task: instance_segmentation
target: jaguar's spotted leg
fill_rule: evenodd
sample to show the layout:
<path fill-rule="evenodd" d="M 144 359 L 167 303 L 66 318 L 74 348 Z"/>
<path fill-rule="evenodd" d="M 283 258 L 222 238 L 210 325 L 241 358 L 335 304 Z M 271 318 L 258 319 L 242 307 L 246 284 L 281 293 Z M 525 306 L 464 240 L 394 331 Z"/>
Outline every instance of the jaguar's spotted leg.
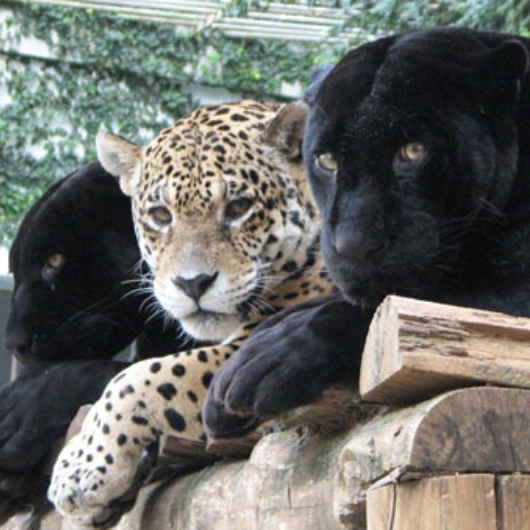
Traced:
<path fill-rule="evenodd" d="M 109 383 L 100 399 L 92 408 L 84 421 L 81 432 L 68 443 L 57 459 L 49 492 L 49 497 L 61 513 L 85 524 L 95 525 L 114 517 L 136 494 L 154 461 L 153 452 L 162 434 L 173 434 L 195 440 L 205 440 L 201 419 L 201 407 L 213 374 L 234 348 L 230 346 L 192 350 L 156 359 L 150 359 L 132 365 L 118 375 Z"/>

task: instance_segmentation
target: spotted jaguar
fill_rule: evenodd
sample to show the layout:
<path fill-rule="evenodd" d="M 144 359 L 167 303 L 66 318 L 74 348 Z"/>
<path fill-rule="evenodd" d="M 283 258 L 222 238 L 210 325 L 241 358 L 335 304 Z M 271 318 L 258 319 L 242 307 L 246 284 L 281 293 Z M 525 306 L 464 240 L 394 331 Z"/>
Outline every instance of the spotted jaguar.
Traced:
<path fill-rule="evenodd" d="M 146 462 L 161 435 L 168 434 L 197 441 L 206 440 L 200 412 L 212 377 L 261 320 L 285 307 L 332 293 L 335 289 L 324 268 L 319 249 L 320 218 L 306 180 L 300 153 L 307 111 L 303 101 L 280 105 L 247 101 L 200 108 L 162 131 L 144 147 L 104 131 L 97 136 L 98 158 L 107 171 L 118 177 L 122 190 L 132 198 L 132 210 L 139 247 L 151 271 L 152 291 L 161 308 L 178 322 L 189 335 L 212 345 L 135 363 L 112 379 L 86 418 L 80 433 L 65 446 L 56 462 L 48 495 L 59 511 L 79 524 L 100 526 L 115 517 L 121 500 L 133 498 L 145 473 Z"/>

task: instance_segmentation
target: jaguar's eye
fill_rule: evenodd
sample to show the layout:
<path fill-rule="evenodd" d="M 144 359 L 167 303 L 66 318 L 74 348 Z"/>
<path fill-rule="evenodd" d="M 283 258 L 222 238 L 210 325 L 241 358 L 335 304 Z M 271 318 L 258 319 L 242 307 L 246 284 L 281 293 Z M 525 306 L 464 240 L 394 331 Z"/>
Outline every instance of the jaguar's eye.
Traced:
<path fill-rule="evenodd" d="M 154 223 L 160 227 L 164 227 L 168 225 L 172 222 L 172 215 L 170 211 L 167 207 L 163 206 L 154 207 L 148 210 L 148 214 Z"/>
<path fill-rule="evenodd" d="M 65 261 L 64 255 L 60 253 L 56 253 L 47 257 L 46 261 L 46 265 L 51 268 L 54 269 L 58 269 L 62 267 Z"/>
<path fill-rule="evenodd" d="M 338 169 L 338 165 L 337 161 L 335 157 L 332 153 L 326 152 L 320 154 L 316 156 L 316 161 L 320 169 L 324 170 L 326 172 L 336 172 Z"/>
<path fill-rule="evenodd" d="M 251 207 L 254 201 L 251 197 L 242 197 L 232 201 L 228 203 L 225 209 L 225 219 L 228 221 L 233 221 L 243 216 Z"/>
<path fill-rule="evenodd" d="M 421 162 L 424 158 L 427 152 L 426 146 L 422 143 L 418 142 L 410 142 L 399 148 L 398 153 L 399 156 L 402 161 L 412 163 L 417 163 Z"/>

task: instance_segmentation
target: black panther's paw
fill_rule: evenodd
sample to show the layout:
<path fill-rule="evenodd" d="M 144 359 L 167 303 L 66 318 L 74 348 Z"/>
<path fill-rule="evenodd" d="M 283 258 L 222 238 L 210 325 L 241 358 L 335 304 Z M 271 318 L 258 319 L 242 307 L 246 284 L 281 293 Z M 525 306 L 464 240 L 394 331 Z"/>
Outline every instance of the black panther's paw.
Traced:
<path fill-rule="evenodd" d="M 207 435 L 210 440 L 243 436 L 254 430 L 258 423 L 257 419 L 251 416 L 239 416 L 228 411 L 225 407 L 223 402 L 215 399 L 208 398 L 205 403 L 203 409 L 204 426 Z"/>
<path fill-rule="evenodd" d="M 123 367 L 123 363 L 88 361 L 75 361 L 48 366 L 39 364 L 18 379 L 0 388 L 0 470 L 21 471 L 34 466 L 38 466 L 49 452 L 54 442 L 64 435 L 68 426 L 81 405 L 95 401 L 108 381 Z"/>
<path fill-rule="evenodd" d="M 319 300 L 318 304 L 312 303 L 280 313 L 262 327 L 258 327 L 248 341 L 234 354 L 213 379 L 203 412 L 204 425 L 211 437 L 240 436 L 255 426 L 256 421 L 269 418 L 285 410 L 306 404 L 318 397 L 326 385 L 341 378 L 356 375 L 359 369 L 361 350 L 371 316 L 337 296 Z"/>

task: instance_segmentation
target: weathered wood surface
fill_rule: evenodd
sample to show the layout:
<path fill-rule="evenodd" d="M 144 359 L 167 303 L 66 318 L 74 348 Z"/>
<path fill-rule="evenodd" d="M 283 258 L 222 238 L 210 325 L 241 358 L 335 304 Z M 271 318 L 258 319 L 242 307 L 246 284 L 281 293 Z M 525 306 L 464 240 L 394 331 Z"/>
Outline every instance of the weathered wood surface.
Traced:
<path fill-rule="evenodd" d="M 530 473 L 530 441 L 527 418 L 530 407 L 530 391 L 510 388 L 478 387 L 453 391 L 414 406 L 391 412 L 341 434 L 327 436 L 294 430 L 269 434 L 259 441 L 248 460 L 216 463 L 197 473 L 145 487 L 134 510 L 125 516 L 116 528 L 120 530 L 184 529 L 233 530 L 267 530 L 274 528 L 309 530 L 322 528 L 358 530 L 366 528 L 366 492 L 369 487 L 379 487 L 416 478 L 425 474 L 474 473 Z M 67 530 L 52 515 L 41 530 Z"/>
<path fill-rule="evenodd" d="M 375 484 L 380 486 L 392 482 L 412 479 L 428 470 L 432 474 L 466 472 L 530 472 L 530 438 L 528 434 L 527 410 L 530 403 L 530 391 L 519 389 L 484 387 L 476 387 L 452 391 L 414 406 L 397 410 L 367 424 L 353 434 L 343 448 L 338 463 L 339 482 L 341 486 L 336 492 L 336 497 L 343 495 L 342 507 L 339 511 L 344 514 L 343 520 L 347 521 L 362 511 L 366 489 Z"/>
<path fill-rule="evenodd" d="M 530 319 L 511 317 L 503 314 L 390 296 L 379 307 L 373 320 L 367 338 L 363 355 L 359 388 L 363 398 L 370 401 L 386 403 L 400 403 L 417 401 L 453 388 L 482 383 L 530 388 Z"/>
<path fill-rule="evenodd" d="M 502 527 L 497 525 L 495 489 L 495 476 L 491 474 L 466 474 L 436 477 L 396 484 L 390 484 L 386 486 L 369 490 L 367 494 L 367 530 L 523 530 L 525 526 Z"/>
<path fill-rule="evenodd" d="M 412 481 L 392 484 L 369 489 L 367 493 L 367 530 L 373 530 L 516 530 L 530 530 L 530 475 L 459 474 L 433 477 Z"/>
<path fill-rule="evenodd" d="M 498 528 L 504 530 L 526 530 L 530 529 L 530 475 L 505 475 L 497 478 L 497 500 Z"/>
<path fill-rule="evenodd" d="M 294 431 L 269 434 L 258 443 L 248 461 L 218 463 L 179 479 L 155 483 L 143 488 L 138 501 L 132 511 L 124 516 L 116 528 L 120 530 L 147 530 L 170 529 L 188 530 L 203 529 L 207 530 L 294 529 L 314 529 L 323 528 L 331 530 L 344 528 L 333 514 L 333 486 L 334 472 L 342 439 L 314 437 L 302 438 Z M 51 514 L 43 521 L 42 530 L 79 530 L 64 522 L 55 514 Z"/>

